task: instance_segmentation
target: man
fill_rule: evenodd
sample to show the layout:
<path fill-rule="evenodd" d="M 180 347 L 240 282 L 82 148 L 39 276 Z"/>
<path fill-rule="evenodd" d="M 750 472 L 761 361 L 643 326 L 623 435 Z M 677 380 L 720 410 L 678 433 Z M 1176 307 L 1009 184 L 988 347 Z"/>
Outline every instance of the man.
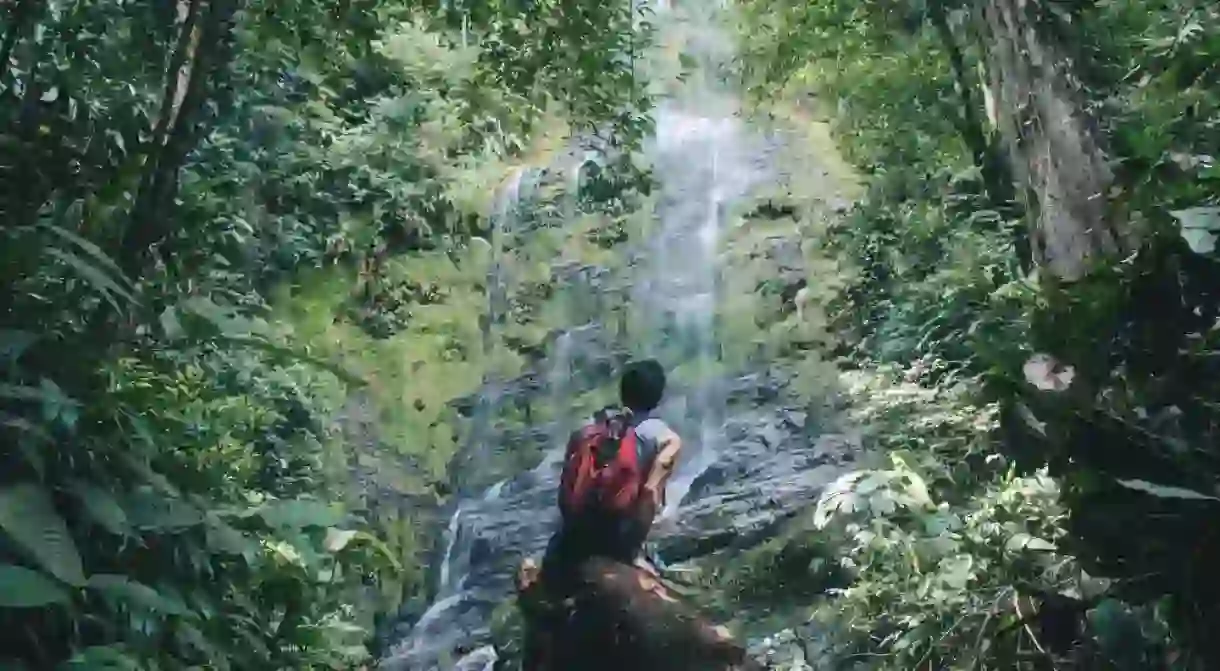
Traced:
<path fill-rule="evenodd" d="M 589 558 L 601 557 L 627 564 L 643 563 L 643 547 L 656 515 L 664 507 L 665 486 L 676 465 L 682 444 L 679 436 L 654 414 L 664 395 L 666 380 L 664 369 L 653 359 L 628 364 L 620 379 L 620 399 L 623 409 L 609 408 L 597 412 L 592 423 L 573 433 L 568 441 L 558 499 L 562 516 L 560 526 L 548 545 L 540 571 L 529 560 L 523 565 L 518 588 L 526 588 L 537 580 L 552 600 L 560 601 L 570 596 L 577 568 Z M 546 668 L 541 658 L 547 656 L 549 626 L 537 622 L 527 646 L 527 668 Z"/>
<path fill-rule="evenodd" d="M 559 500 L 563 519 L 544 556 L 541 577 L 558 579 L 562 584 L 565 571 L 588 557 L 600 556 L 631 564 L 640 558 L 648 533 L 657 514 L 664 505 L 665 486 L 674 469 L 682 444 L 679 436 L 654 414 L 663 397 L 666 385 L 665 372 L 658 362 L 650 359 L 629 364 L 620 378 L 620 399 L 623 409 L 607 408 L 596 414 L 593 423 L 573 433 L 568 443 Z M 605 450 L 614 454 L 604 455 L 606 464 L 581 464 L 584 449 Z M 604 472 L 618 468 L 622 473 L 611 473 L 604 478 L 613 481 L 604 484 L 595 480 L 600 473 L 586 475 L 578 471 L 582 465 Z M 591 491 L 577 491 L 584 483 L 578 481 L 585 476 Z M 606 447 L 589 443 L 598 440 L 610 444 Z M 620 448 L 635 452 L 618 454 Z"/>

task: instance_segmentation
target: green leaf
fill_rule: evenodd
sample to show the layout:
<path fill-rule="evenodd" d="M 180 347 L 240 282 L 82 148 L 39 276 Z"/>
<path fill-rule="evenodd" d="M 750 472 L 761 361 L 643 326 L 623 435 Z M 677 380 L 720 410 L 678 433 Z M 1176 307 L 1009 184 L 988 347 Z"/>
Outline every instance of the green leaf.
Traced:
<path fill-rule="evenodd" d="M 99 487 L 74 479 L 67 490 L 79 499 L 85 514 L 94 522 L 111 533 L 122 536 L 127 535 L 131 529 L 125 512 L 118 501 L 110 493 Z"/>
<path fill-rule="evenodd" d="M 68 671 L 140 671 L 141 667 L 138 660 L 128 655 L 123 646 L 119 645 L 111 646 L 96 646 L 85 649 L 79 652 L 60 667 Z"/>
<path fill-rule="evenodd" d="M 334 553 L 343 550 L 358 533 L 356 530 L 345 530 L 332 527 L 328 529 L 324 542 L 324 546 L 327 551 Z"/>
<path fill-rule="evenodd" d="M 0 529 L 21 549 L 48 572 L 69 585 L 81 586 L 86 582 L 79 554 L 64 521 L 56 511 L 50 496 L 43 488 L 32 484 L 21 484 L 0 489 Z"/>
<path fill-rule="evenodd" d="M 71 252 L 57 248 L 50 248 L 47 253 L 66 264 L 71 268 L 110 304 L 117 310 L 122 308 L 119 302 L 115 300 L 114 296 L 122 297 L 128 304 L 135 303 L 135 296 L 119 285 L 116 281 L 94 265 L 87 262 Z"/>
<path fill-rule="evenodd" d="M 869 474 L 858 482 L 854 488 L 855 493 L 859 495 L 864 495 L 869 494 L 876 490 L 883 485 L 888 484 L 891 478 L 890 472 L 882 471 L 877 471 Z"/>
<path fill-rule="evenodd" d="M 76 401 L 62 394 L 57 388 L 44 386 L 38 388 L 21 385 L 0 384 L 0 398 L 6 398 L 14 400 L 31 401 L 37 401 L 45 404 L 60 405 L 79 405 Z"/>
<path fill-rule="evenodd" d="M 234 336 L 222 338 L 227 342 L 242 345 L 268 353 L 288 361 L 294 361 L 309 364 L 335 375 L 340 381 L 357 388 L 367 386 L 368 382 L 357 374 L 348 370 L 338 363 L 304 352 L 270 342 L 258 337 Z"/>
<path fill-rule="evenodd" d="M 1156 484 L 1136 479 L 1130 480 L 1118 479 L 1117 483 L 1126 488 L 1146 493 L 1160 498 L 1190 500 L 1220 501 L 1220 497 L 1212 496 L 1188 489 L 1174 486 Z"/>
<path fill-rule="evenodd" d="M 198 508 L 181 500 L 164 496 L 148 491 L 142 491 L 133 495 L 128 502 L 126 508 L 131 523 L 138 528 L 148 530 L 173 531 L 191 527 L 204 522 L 204 515 Z"/>
<path fill-rule="evenodd" d="M 70 602 L 70 595 L 56 583 L 40 573 L 23 567 L 5 564 L 0 564 L 0 608 L 25 608 L 40 607 L 52 604 Z"/>
<path fill-rule="evenodd" d="M 118 574 L 95 574 L 88 579 L 88 586 L 110 600 L 124 603 L 142 610 L 160 614 L 184 616 L 192 613 L 180 600 L 167 597 L 151 587 Z"/>
<path fill-rule="evenodd" d="M 176 339 L 182 336 L 184 332 L 181 324 L 177 317 L 176 312 L 172 306 L 165 309 L 160 315 L 159 322 L 166 337 L 170 339 Z"/>
<path fill-rule="evenodd" d="M 24 435 L 17 436 L 15 441 L 17 449 L 25 460 L 35 471 L 41 479 L 45 477 L 46 467 L 45 458 L 39 450 L 39 444 L 46 444 L 51 442 L 50 436 L 42 427 L 38 426 L 23 418 L 4 414 L 0 414 L 0 426 L 5 426 L 22 433 Z"/>
<path fill-rule="evenodd" d="M 209 548 L 218 553 L 246 557 L 249 561 L 257 547 L 255 542 L 233 527 L 223 522 L 216 514 L 208 513 L 206 523 L 207 544 Z"/>
<path fill-rule="evenodd" d="M 38 339 L 35 334 L 25 331 L 9 329 L 0 329 L 0 361 L 15 361 Z"/>
<path fill-rule="evenodd" d="M 1181 235 L 1193 251 L 1199 254 L 1209 254 L 1215 251 L 1216 234 L 1220 229 L 1220 207 L 1199 207 L 1169 212 L 1179 221 Z"/>
<path fill-rule="evenodd" d="M 258 513 L 269 526 L 297 529 L 307 527 L 327 527 L 334 526 L 342 522 L 344 515 L 334 504 L 313 500 L 300 499 L 275 501 L 264 504 Z"/>
<path fill-rule="evenodd" d="M 1035 551 L 1054 551 L 1057 549 L 1054 544 L 1041 538 L 1034 537 L 1026 544 L 1026 548 Z"/>
<path fill-rule="evenodd" d="M 119 265 L 99 247 L 92 242 L 64 228 L 42 220 L 38 226 L 83 251 L 89 258 L 115 275 L 116 279 L 129 287 L 133 286 L 132 282 L 124 275 Z M 80 221 L 82 204 L 78 199 L 69 208 L 75 220 Z"/>
<path fill-rule="evenodd" d="M 174 628 L 174 635 L 180 642 L 191 647 L 209 657 L 211 662 L 221 669 L 229 668 L 228 664 L 224 657 L 224 653 L 209 641 L 205 635 L 198 629 L 186 623 L 178 623 Z"/>
<path fill-rule="evenodd" d="M 1005 548 L 1010 551 L 1019 551 L 1025 548 L 1033 538 L 1029 533 L 1017 533 L 1010 538 L 1006 543 Z"/>
<path fill-rule="evenodd" d="M 974 560 L 971 555 L 961 555 L 941 562 L 941 577 L 945 584 L 954 589 L 964 589 L 973 577 L 973 566 Z"/>

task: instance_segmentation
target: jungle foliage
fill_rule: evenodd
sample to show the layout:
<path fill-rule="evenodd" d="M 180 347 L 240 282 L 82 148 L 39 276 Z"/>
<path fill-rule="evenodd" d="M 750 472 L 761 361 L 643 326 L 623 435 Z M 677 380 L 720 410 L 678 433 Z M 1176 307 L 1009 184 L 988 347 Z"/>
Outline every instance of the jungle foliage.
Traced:
<path fill-rule="evenodd" d="M 860 668 L 1211 668 L 1220 663 L 1215 638 L 1220 601 L 1215 524 L 1217 505 L 1217 258 L 1220 130 L 1220 11 L 1213 2 L 940 0 L 755 2 L 740 2 L 744 84 L 759 100 L 810 99 L 830 116 L 841 147 L 867 180 L 867 194 L 819 240 L 823 254 L 842 262 L 847 283 L 828 303 L 844 366 L 859 369 L 858 409 L 889 464 L 850 475 L 819 504 L 820 534 L 839 534 L 841 562 L 856 579 L 818 607 L 828 659 Z"/>
<path fill-rule="evenodd" d="M 410 306 L 445 301 L 444 289 L 381 272 L 403 256 L 454 253 L 488 231 L 487 216 L 496 186 L 544 135 L 593 138 L 595 151 L 632 146 L 648 132 L 647 95 L 634 70 L 634 53 L 648 41 L 648 23 L 633 3 L 469 3 L 194 0 L 147 3 L 20 0 L 0 5 L 0 516 L 0 657 L 6 668 L 340 668 L 368 658 L 364 590 L 389 576 L 414 570 L 360 497 L 350 495 L 348 454 L 335 419 L 350 391 L 366 382 L 272 315 L 272 296 L 291 302 L 296 280 L 327 267 L 348 270 L 347 304 L 324 317 L 384 339 L 410 322 Z"/>

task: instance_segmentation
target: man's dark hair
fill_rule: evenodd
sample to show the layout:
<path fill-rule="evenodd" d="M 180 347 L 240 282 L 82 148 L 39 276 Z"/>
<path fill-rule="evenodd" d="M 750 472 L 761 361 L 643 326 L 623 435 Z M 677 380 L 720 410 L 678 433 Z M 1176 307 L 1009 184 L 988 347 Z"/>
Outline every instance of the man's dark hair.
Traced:
<path fill-rule="evenodd" d="M 666 387 L 666 377 L 663 367 L 655 360 L 650 359 L 631 363 L 625 368 L 620 381 L 620 401 L 633 412 L 649 412 L 656 408 L 661 401 Z"/>

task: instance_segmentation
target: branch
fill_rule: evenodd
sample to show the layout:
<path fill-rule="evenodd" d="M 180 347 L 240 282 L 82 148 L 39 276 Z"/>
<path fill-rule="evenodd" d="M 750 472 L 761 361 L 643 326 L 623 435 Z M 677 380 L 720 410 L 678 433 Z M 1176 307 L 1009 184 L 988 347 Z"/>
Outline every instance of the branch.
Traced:
<path fill-rule="evenodd" d="M 234 17 L 240 0 L 210 0 L 203 25 L 181 33 L 179 43 L 190 60 L 189 69 L 185 74 L 181 68 L 173 76 L 177 81 L 167 86 L 167 97 L 163 104 L 169 104 L 162 117 L 165 123 L 162 143 L 154 169 L 146 174 L 147 180 L 134 211 L 133 230 L 123 246 L 128 272 L 135 276 L 139 258 L 147 249 L 164 240 L 171 229 L 164 225 L 166 218 L 159 208 L 170 200 L 177 183 L 177 174 L 199 135 L 196 114 L 203 108 L 209 93 L 208 83 L 222 68 L 228 54 Z M 168 258 L 170 254 L 163 251 L 161 258 Z M 193 6 L 204 0 L 192 0 Z M 186 90 L 181 92 L 183 82 Z"/>
<path fill-rule="evenodd" d="M 161 105 L 148 151 L 150 159 L 142 179 L 132 213 L 132 228 L 125 237 L 123 248 L 124 270 L 135 278 L 135 266 L 144 250 L 155 238 L 152 228 L 151 217 L 154 189 L 165 153 L 165 148 L 172 120 L 177 118 L 182 97 L 179 91 L 183 83 L 189 81 L 198 47 L 198 24 L 204 0 L 178 0 L 179 13 L 185 12 L 167 71 Z"/>

